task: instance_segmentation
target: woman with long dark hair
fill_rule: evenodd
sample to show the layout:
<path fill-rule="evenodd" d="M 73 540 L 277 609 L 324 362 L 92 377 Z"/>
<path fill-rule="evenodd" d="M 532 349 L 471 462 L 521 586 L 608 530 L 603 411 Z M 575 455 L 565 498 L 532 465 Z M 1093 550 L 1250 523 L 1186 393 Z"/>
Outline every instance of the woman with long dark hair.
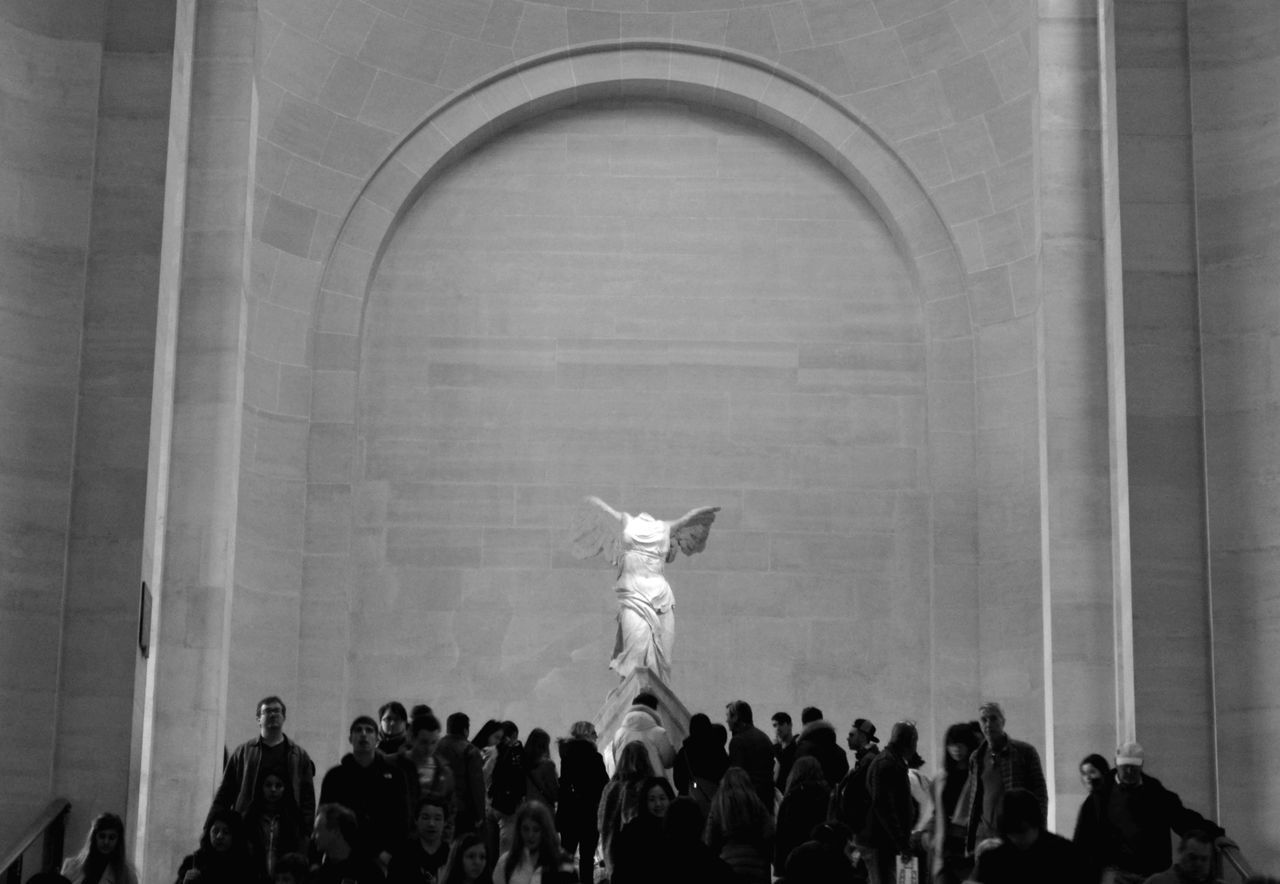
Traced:
<path fill-rule="evenodd" d="M 614 871 L 609 884 L 641 884 L 661 880 L 661 862 L 666 852 L 663 824 L 667 811 L 675 797 L 674 791 L 666 777 L 654 776 L 644 780 L 640 787 L 636 818 L 625 825 L 617 837 L 614 850 L 616 859 Z"/>
<path fill-rule="evenodd" d="M 554 814 L 559 797 L 559 782 L 554 761 L 550 758 L 550 738 L 548 733 L 540 728 L 534 728 L 529 734 L 525 746 L 525 761 L 527 769 L 527 799 L 539 801 L 546 805 Z"/>
<path fill-rule="evenodd" d="M 959 722 L 948 727 L 944 740 L 944 754 L 943 771 L 933 780 L 934 815 L 930 841 L 934 879 L 938 884 L 959 884 L 967 879 L 973 867 L 973 858 L 965 856 L 965 837 L 972 785 L 969 781 L 969 757 L 983 739 L 977 722 Z"/>
<path fill-rule="evenodd" d="M 200 884 L 239 884 L 259 880 L 243 834 L 242 820 L 239 814 L 230 810 L 218 810 L 211 813 L 206 822 L 197 851 L 183 858 L 176 879 L 176 884 L 189 884 L 198 880 Z"/>
<path fill-rule="evenodd" d="M 492 884 L 492 877 L 488 870 L 488 856 L 485 838 L 474 832 L 468 832 L 460 837 L 453 845 L 449 862 L 446 868 L 443 884 Z"/>
<path fill-rule="evenodd" d="M 612 876 L 614 864 L 614 840 L 623 827 L 636 816 L 640 787 L 645 780 L 660 773 L 653 768 L 647 748 L 643 742 L 637 740 L 624 745 L 613 777 L 606 786 L 601 796 L 597 817 L 601 850 L 607 875 Z"/>
<path fill-rule="evenodd" d="M 733 869 L 736 880 L 745 884 L 767 884 L 771 881 L 770 866 L 774 833 L 773 816 L 761 800 L 750 775 L 742 768 L 734 766 L 727 770 L 712 801 L 704 838 L 709 846 Z"/>
<path fill-rule="evenodd" d="M 123 820 L 115 814 L 103 813 L 94 819 L 83 846 L 76 856 L 65 860 L 60 873 L 74 884 L 138 884 L 138 875 L 126 858 Z"/>
<path fill-rule="evenodd" d="M 802 756 L 794 762 L 786 783 L 786 792 L 778 809 L 773 861 L 775 873 L 781 876 L 784 871 L 787 858 L 792 850 L 809 839 L 814 828 L 826 820 L 831 790 L 825 780 L 821 763 L 814 756 Z"/>

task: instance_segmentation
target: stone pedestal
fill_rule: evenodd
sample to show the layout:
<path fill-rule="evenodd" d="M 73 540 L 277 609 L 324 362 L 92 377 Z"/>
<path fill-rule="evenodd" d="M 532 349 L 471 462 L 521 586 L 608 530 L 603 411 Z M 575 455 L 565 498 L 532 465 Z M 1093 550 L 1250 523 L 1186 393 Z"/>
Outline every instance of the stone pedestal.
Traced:
<path fill-rule="evenodd" d="M 688 735 L 690 712 L 665 682 L 648 668 L 638 668 L 621 681 L 617 686 L 607 694 L 605 701 L 593 722 L 598 736 L 597 747 L 606 760 L 606 766 L 612 774 L 612 753 L 609 747 L 627 711 L 633 704 L 637 694 L 647 690 L 658 699 L 658 713 L 672 745 L 678 749 Z"/>

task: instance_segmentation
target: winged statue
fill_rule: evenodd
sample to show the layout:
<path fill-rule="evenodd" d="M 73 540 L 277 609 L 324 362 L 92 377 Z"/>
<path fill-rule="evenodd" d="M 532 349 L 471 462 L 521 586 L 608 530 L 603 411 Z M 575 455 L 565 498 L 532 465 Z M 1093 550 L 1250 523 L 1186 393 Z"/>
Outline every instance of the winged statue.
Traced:
<path fill-rule="evenodd" d="M 643 512 L 638 515 L 618 511 L 599 498 L 593 496 L 585 498 L 587 506 L 573 528 L 572 551 L 577 559 L 586 559 L 603 554 L 618 570 L 614 588 L 618 604 L 617 634 L 610 666 L 623 679 L 636 668 L 647 667 L 667 684 L 670 678 L 670 657 L 674 641 L 673 593 L 664 573 L 665 565 L 673 562 L 679 551 L 691 556 L 704 550 L 710 529 L 720 506 L 697 507 L 675 520 L 662 520 Z"/>

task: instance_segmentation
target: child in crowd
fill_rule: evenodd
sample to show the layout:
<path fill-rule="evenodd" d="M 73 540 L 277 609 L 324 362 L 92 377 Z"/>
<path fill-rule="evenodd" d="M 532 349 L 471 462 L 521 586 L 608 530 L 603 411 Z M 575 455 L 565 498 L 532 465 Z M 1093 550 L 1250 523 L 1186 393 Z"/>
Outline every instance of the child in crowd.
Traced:
<path fill-rule="evenodd" d="M 285 854 L 298 852 L 305 843 L 307 835 L 303 830 L 300 812 L 282 773 L 270 771 L 263 776 L 258 795 L 248 809 L 245 818 L 245 832 L 248 848 L 257 868 L 269 877 L 273 875 L 278 859 Z"/>
<path fill-rule="evenodd" d="M 450 848 L 444 837 L 446 825 L 446 801 L 435 795 L 428 795 L 419 800 L 416 820 L 416 832 L 393 854 L 388 871 L 388 884 L 437 884 L 439 874 L 449 858 Z"/>
<path fill-rule="evenodd" d="M 453 846 L 451 858 L 446 871 L 443 884 L 493 884 L 493 880 L 488 871 L 488 855 L 485 840 L 479 833 L 470 832 L 463 835 Z"/>

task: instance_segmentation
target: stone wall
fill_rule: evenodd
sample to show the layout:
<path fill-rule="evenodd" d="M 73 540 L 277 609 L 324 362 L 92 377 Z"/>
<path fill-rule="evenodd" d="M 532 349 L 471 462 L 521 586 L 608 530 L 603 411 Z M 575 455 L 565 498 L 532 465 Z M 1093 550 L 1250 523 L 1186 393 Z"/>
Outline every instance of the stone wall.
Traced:
<path fill-rule="evenodd" d="M 1280 770 L 1273 751 L 1280 701 L 1272 676 L 1280 662 L 1275 612 L 1280 595 L 1276 564 L 1280 563 L 1274 442 L 1277 437 L 1277 389 L 1272 357 L 1280 328 L 1275 283 L 1280 265 L 1280 242 L 1275 235 L 1280 202 L 1280 9 L 1265 3 L 1191 5 L 1188 25 L 1205 410 L 1210 584 L 1213 624 L 1218 771 L 1222 821 L 1261 867 L 1274 870 L 1280 862 L 1280 845 L 1274 836 L 1280 821 Z"/>

